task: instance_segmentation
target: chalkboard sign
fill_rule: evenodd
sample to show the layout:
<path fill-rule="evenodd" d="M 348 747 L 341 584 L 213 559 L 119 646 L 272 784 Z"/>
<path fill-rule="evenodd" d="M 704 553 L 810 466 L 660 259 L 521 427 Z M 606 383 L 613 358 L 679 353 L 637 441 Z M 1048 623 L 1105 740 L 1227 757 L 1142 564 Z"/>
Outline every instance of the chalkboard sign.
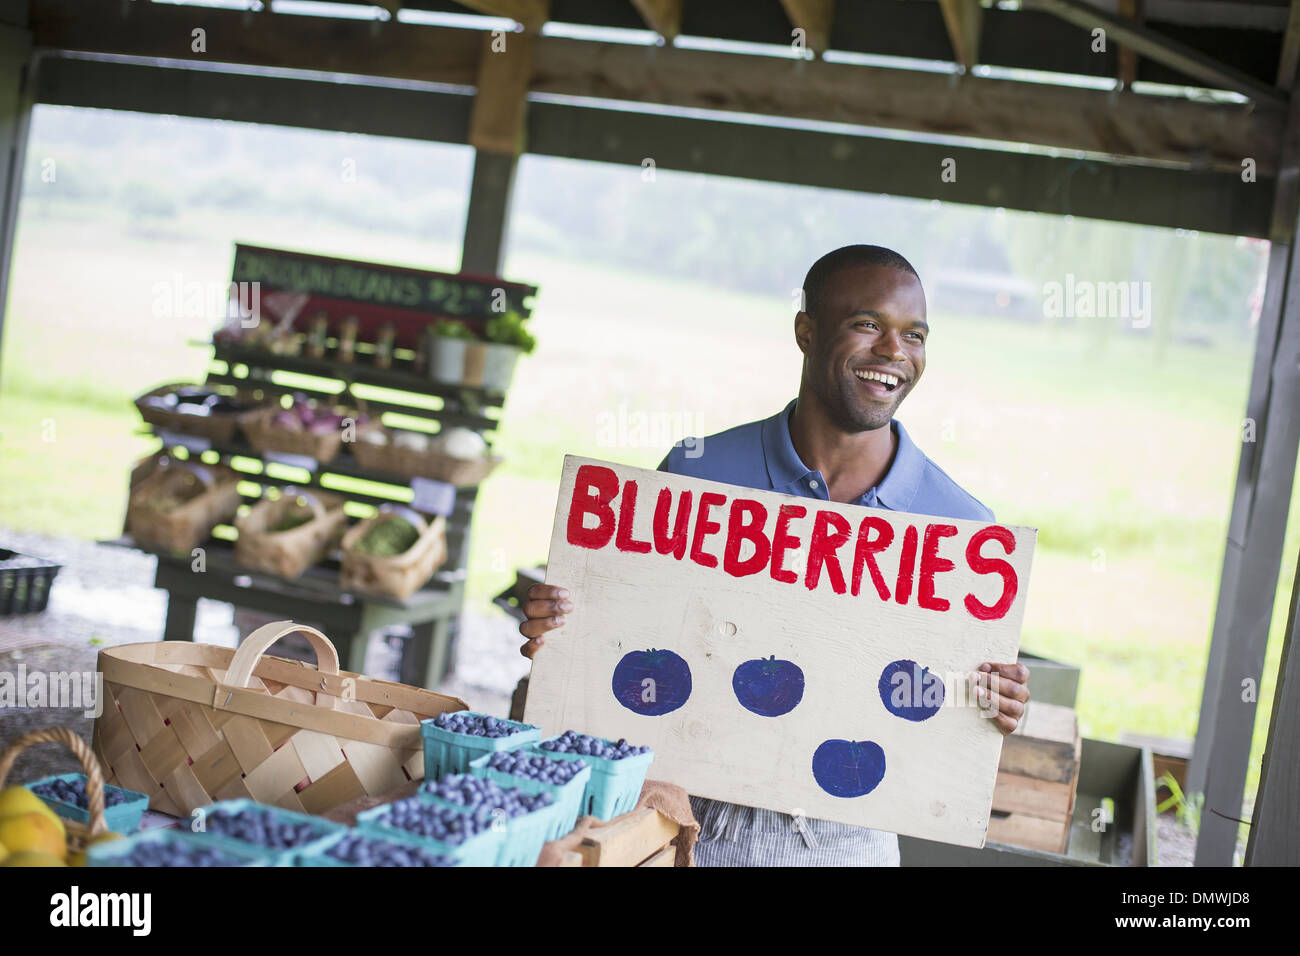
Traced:
<path fill-rule="evenodd" d="M 326 313 L 333 334 L 345 317 L 356 317 L 362 341 L 373 341 L 381 325 L 391 322 L 396 330 L 398 346 L 415 347 L 423 327 L 431 321 L 458 319 L 478 330 L 491 318 L 512 309 L 527 318 L 537 287 L 493 277 L 465 273 L 453 274 L 317 255 L 236 243 L 232 278 L 246 307 L 255 288 L 261 316 L 306 333 L 315 315 Z"/>

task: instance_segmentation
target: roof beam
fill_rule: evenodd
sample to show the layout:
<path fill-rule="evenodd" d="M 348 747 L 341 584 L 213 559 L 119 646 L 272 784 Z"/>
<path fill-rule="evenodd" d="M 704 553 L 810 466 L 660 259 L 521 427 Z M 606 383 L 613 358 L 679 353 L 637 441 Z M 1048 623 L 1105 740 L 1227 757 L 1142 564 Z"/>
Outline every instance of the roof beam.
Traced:
<path fill-rule="evenodd" d="M 484 33 L 474 105 L 470 119 L 469 141 L 476 149 L 516 156 L 524 149 L 524 122 L 527 90 L 533 63 L 533 52 L 537 35 L 528 31 L 518 34 L 511 33 L 500 37 L 490 33 Z"/>
<path fill-rule="evenodd" d="M 1191 47 L 1169 38 L 1133 20 L 1104 11 L 1078 0 L 1024 0 L 1023 8 L 1047 12 L 1086 30 L 1103 29 L 1108 39 L 1205 84 L 1209 87 L 1237 92 L 1257 102 L 1278 106 L 1285 105 L 1287 93 L 1227 65 Z"/>
<path fill-rule="evenodd" d="M 1122 90 L 1130 90 L 1137 77 L 1138 55 L 1136 50 L 1124 44 L 1118 51 L 1117 76 Z M 1143 15 L 1143 0 L 1118 0 L 1118 14 L 1135 22 L 1141 22 Z"/>
<path fill-rule="evenodd" d="M 1276 166 L 1283 119 L 1281 111 L 1263 106 L 1199 103 L 1175 98 L 1138 95 L 1118 99 L 1106 92 L 976 77 L 954 86 L 949 76 L 925 72 L 665 47 L 655 48 L 542 36 L 537 38 L 529 91 L 867 126 L 1031 144 L 1241 172 L 1242 157 L 1253 158 L 1259 178 L 1267 178 Z M 479 81 L 483 31 L 274 14 L 249 23 L 241 11 L 153 4 L 83 4 L 75 0 L 33 0 L 33 31 L 38 48 L 198 61 L 208 66 L 222 62 L 472 86 Z M 195 54 L 189 45 L 192 29 L 205 29 L 207 54 Z"/>
<path fill-rule="evenodd" d="M 983 9 L 977 0 L 939 0 L 943 17 L 953 48 L 956 62 L 965 70 L 969 70 L 978 63 L 978 51 L 983 21 Z"/>
<path fill-rule="evenodd" d="M 803 30 L 804 46 L 819 56 L 828 48 L 830 29 L 834 12 L 834 0 L 780 0 L 794 30 Z"/>
<path fill-rule="evenodd" d="M 550 0 L 456 0 L 461 4 L 485 15 L 509 18 L 521 24 L 526 31 L 538 32 L 549 18 L 550 9 Z"/>
<path fill-rule="evenodd" d="M 680 32 L 682 17 L 683 0 L 631 0 L 631 2 L 649 29 L 657 33 L 670 43 Z"/>

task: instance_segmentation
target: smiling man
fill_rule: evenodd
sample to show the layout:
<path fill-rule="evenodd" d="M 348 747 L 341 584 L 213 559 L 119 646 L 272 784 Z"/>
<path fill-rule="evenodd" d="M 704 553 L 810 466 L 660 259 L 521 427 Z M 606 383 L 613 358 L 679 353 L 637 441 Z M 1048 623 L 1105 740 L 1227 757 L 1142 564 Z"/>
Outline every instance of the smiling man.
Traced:
<path fill-rule="evenodd" d="M 943 472 L 914 443 L 894 414 L 924 372 L 928 327 L 924 292 L 913 266 L 897 252 L 877 246 L 855 244 L 832 251 L 814 263 L 803 282 L 804 308 L 794 317 L 795 340 L 804 357 L 798 396 L 776 415 L 703 438 L 699 457 L 687 457 L 687 442 L 673 448 L 658 467 L 664 471 L 782 493 L 925 515 L 993 522 L 993 513 Z M 896 834 L 694 797 L 690 798 L 702 831 L 695 850 L 698 865 L 797 866 L 898 865 L 899 853 Z M 1017 663 L 985 662 L 977 676 L 977 697 L 1001 732 L 1014 732 L 1028 699 L 1027 668 Z M 546 632 L 562 625 L 573 605 L 564 587 L 542 584 L 531 587 L 520 632 L 528 641 L 521 651 L 530 658 L 544 645 Z"/>

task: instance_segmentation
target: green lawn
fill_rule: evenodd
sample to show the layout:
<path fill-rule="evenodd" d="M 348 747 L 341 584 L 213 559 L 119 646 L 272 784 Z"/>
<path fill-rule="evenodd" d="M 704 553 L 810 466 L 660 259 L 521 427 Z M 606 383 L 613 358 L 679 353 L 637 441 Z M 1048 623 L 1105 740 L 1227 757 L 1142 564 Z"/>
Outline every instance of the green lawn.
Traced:
<path fill-rule="evenodd" d="M 1250 350 L 1173 346 L 1159 358 L 1150 343 L 1117 337 L 1101 348 L 1094 336 L 981 318 L 933 314 L 927 372 L 900 415 L 921 448 L 1005 521 L 1040 529 L 1023 637 L 1026 650 L 1084 666 L 1079 711 L 1086 735 L 1113 739 L 1123 730 L 1190 738 L 1195 730 L 1250 367 Z M 412 241 L 403 243 L 321 222 L 253 228 L 207 213 L 165 237 L 136 234 L 110 217 L 72 224 L 50 217 L 21 223 L 0 375 L 0 526 L 90 538 L 116 535 L 121 527 L 127 468 L 150 444 L 137 436 L 131 397 L 160 382 L 201 376 L 206 355 L 185 341 L 206 336 L 208 323 L 199 316 L 160 320 L 149 312 L 155 287 L 177 275 L 221 283 L 228 274 L 233 238 L 360 257 L 454 268 L 454 249 Z M 515 255 L 506 274 L 542 286 L 533 325 L 541 345 L 520 367 L 497 441 L 509 461 L 481 492 L 470 561 L 469 598 L 480 609 L 513 578 L 514 567 L 545 560 L 562 457 L 570 452 L 654 467 L 679 431 L 703 435 L 776 412 L 794 394 L 800 373 L 788 299 L 741 295 L 645 272 L 621 272 L 570 261 Z M 1300 531 L 1293 512 L 1259 707 L 1249 786 L 1257 781 Z M 629 435 L 611 443 L 604 422 L 624 411 L 659 415 L 666 430 L 638 442 Z"/>

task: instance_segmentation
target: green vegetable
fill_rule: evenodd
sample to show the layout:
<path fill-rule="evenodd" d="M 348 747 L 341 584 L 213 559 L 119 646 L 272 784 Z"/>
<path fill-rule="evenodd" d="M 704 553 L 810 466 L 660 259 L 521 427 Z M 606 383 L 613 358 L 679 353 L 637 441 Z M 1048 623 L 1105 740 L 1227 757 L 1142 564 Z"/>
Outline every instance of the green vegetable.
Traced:
<path fill-rule="evenodd" d="M 375 521 L 355 545 L 355 550 L 367 555 L 390 557 L 405 553 L 418 541 L 420 533 L 416 527 L 401 517 L 392 516 Z"/>
<path fill-rule="evenodd" d="M 433 334 L 439 337 L 458 339 L 474 339 L 473 333 L 465 323 L 458 320 L 448 320 L 432 326 Z"/>
<path fill-rule="evenodd" d="M 532 353 L 536 345 L 536 339 L 524 326 L 524 319 L 518 312 L 511 310 L 489 320 L 485 331 L 488 341 L 499 344 L 510 345 L 520 349 L 524 354 Z"/>
<path fill-rule="evenodd" d="M 313 513 L 309 508 L 301 504 L 296 504 L 284 513 L 278 522 L 268 530 L 273 533 L 288 531 L 306 524 L 313 518 Z"/>

